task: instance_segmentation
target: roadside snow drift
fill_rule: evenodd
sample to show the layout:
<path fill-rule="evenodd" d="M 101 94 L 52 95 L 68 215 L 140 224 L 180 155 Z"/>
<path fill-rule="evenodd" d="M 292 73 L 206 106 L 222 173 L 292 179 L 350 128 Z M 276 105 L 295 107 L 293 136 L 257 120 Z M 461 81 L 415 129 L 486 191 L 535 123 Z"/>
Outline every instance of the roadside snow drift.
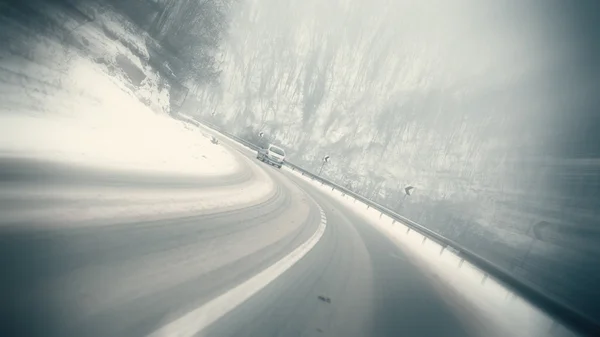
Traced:
<path fill-rule="evenodd" d="M 341 193 L 301 175 L 296 171 L 287 170 L 307 181 L 323 192 L 331 196 L 392 240 L 431 281 L 440 294 L 454 309 L 460 319 L 464 319 L 464 323 L 476 332 L 476 335 L 501 337 L 508 336 L 557 337 L 575 336 L 575 334 L 511 291 L 468 262 L 463 260 L 449 249 L 445 249 L 437 243 L 410 229 L 406 225 L 399 223 L 349 196 Z M 470 316 L 478 319 L 468 319 Z"/>

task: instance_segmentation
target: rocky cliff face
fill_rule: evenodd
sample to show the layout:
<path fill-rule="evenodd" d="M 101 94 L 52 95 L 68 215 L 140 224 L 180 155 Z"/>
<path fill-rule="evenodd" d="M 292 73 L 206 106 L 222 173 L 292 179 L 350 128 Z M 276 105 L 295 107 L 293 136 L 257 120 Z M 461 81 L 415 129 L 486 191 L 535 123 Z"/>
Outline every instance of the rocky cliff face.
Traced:
<path fill-rule="evenodd" d="M 230 127 L 233 131 L 261 130 L 287 148 L 290 160 L 316 171 L 324 154 L 332 157 L 323 175 L 393 208 L 403 214 L 454 239 L 593 316 L 600 317 L 600 309 L 593 303 L 600 295 L 592 285 L 600 276 L 596 262 L 600 254 L 600 159 L 599 117 L 600 89 L 598 59 L 596 4 L 559 2 L 487 1 L 435 1 L 341 0 L 335 1 L 247 0 L 236 11 L 227 43 L 223 46 L 222 87 L 199 91 L 195 101 L 189 100 L 196 113 Z M 404 196 L 404 186 L 415 186 L 412 196 Z"/>

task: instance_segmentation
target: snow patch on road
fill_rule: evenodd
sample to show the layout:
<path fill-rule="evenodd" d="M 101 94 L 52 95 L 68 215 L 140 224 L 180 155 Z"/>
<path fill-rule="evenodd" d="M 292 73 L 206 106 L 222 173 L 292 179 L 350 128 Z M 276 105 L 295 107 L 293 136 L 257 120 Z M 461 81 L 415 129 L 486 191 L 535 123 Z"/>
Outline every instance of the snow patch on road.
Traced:
<path fill-rule="evenodd" d="M 7 201 L 14 205 L 14 200 L 27 200 L 27 207 L 0 207 L 3 216 L 0 220 L 0 226 L 19 224 L 21 228 L 26 226 L 32 228 L 74 228 L 92 226 L 102 226 L 118 223 L 152 221 L 164 219 L 188 217 L 222 212 L 249 207 L 262 203 L 275 196 L 277 190 L 274 181 L 264 172 L 255 166 L 253 178 L 242 183 L 225 187 L 219 186 L 204 188 L 174 189 L 162 188 L 88 187 L 80 187 L 37 185 L 29 187 L 4 185 L 0 192 L 0 200 Z"/>

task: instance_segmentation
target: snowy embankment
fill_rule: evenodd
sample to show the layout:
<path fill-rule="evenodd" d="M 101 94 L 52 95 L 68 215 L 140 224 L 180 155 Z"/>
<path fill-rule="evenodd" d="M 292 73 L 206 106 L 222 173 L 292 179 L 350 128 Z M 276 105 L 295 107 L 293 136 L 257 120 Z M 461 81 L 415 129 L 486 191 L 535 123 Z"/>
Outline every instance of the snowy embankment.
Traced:
<path fill-rule="evenodd" d="M 137 34 L 124 20 L 113 12 L 97 13 L 96 21 L 73 29 L 67 42 L 39 34 L 28 43 L 28 53 L 7 53 L 0 62 L 0 152 L 4 156 L 19 156 L 36 157 L 89 165 L 128 169 L 190 173 L 204 175 L 230 175 L 242 169 L 235 157 L 223 147 L 211 143 L 210 138 L 192 127 L 169 117 L 169 87 L 148 64 L 143 35 Z M 49 11 L 47 15 L 60 19 L 60 14 Z"/>
<path fill-rule="evenodd" d="M 68 33 L 62 35 L 8 18 L 0 18 L 4 31 L 11 29 L 9 47 L 0 51 L 0 158 L 6 166 L 24 162 L 38 167 L 15 173 L 5 166 L 0 197 L 7 202 L 0 206 L 0 225 L 14 224 L 47 227 L 80 226 L 171 218 L 224 211 L 259 204 L 276 194 L 274 183 L 264 171 L 248 163 L 248 159 L 221 145 L 211 142 L 212 134 L 201 128 L 172 118 L 169 103 L 169 85 L 150 65 L 145 45 L 146 34 L 138 31 L 122 17 L 104 8 L 96 13 L 94 22 L 77 26 L 69 22 L 69 15 L 47 8 L 43 10 L 49 19 L 67 26 Z M 46 162 L 59 163 L 58 176 L 40 177 L 37 168 L 42 167 L 41 174 L 54 174 L 44 166 Z M 72 172 L 74 176 L 65 180 L 63 171 Z M 108 180 L 98 182 L 98 174 Z M 14 181 L 11 174 L 21 175 Z"/>
<path fill-rule="evenodd" d="M 346 207 L 349 212 L 353 212 L 391 239 L 429 279 L 434 287 L 447 302 L 461 320 L 474 331 L 476 335 L 501 337 L 506 336 L 534 336 L 541 337 L 556 336 L 564 337 L 576 335 L 535 307 L 473 265 L 463 259 L 450 249 L 445 249 L 440 245 L 409 228 L 361 202 L 310 179 L 288 168 L 288 172 L 310 183 L 317 189 L 330 196 Z"/>
<path fill-rule="evenodd" d="M 57 160 L 120 168 L 194 173 L 205 175 L 221 175 L 234 173 L 240 167 L 233 156 L 222 147 L 211 144 L 210 139 L 195 129 L 164 115 L 156 113 L 117 86 L 88 60 L 81 59 L 71 66 L 66 86 L 64 82 L 57 92 L 50 92 L 54 89 L 18 71 L 36 71 L 37 65 L 23 63 L 9 76 L 3 77 L 14 83 L 1 82 L 2 90 L 14 90 L 11 99 L 27 101 L 30 95 L 48 94 L 47 104 L 32 107 L 10 105 L 10 101 L 3 100 L 0 115 L 0 150 L 6 154 L 13 154 L 47 158 Z M 4 88 L 15 84 L 21 82 L 22 87 Z M 0 65 L 2 72 L 6 71 L 5 65 Z"/>

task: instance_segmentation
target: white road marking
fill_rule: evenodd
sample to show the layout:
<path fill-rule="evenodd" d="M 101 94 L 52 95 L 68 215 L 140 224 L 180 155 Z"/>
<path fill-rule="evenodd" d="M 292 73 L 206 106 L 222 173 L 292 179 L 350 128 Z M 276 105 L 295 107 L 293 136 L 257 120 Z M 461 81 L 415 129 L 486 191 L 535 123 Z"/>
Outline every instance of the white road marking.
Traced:
<path fill-rule="evenodd" d="M 193 336 L 207 327 L 247 300 L 281 275 L 309 252 L 323 236 L 326 226 L 326 218 L 323 210 L 320 208 L 321 218 L 320 223 L 316 231 L 308 240 L 277 262 L 241 284 L 223 294 L 153 332 L 149 337 L 188 337 Z"/>
<path fill-rule="evenodd" d="M 396 259 L 401 260 L 405 260 L 407 259 L 402 256 L 398 255 L 394 253 L 390 253 L 390 256 Z"/>

